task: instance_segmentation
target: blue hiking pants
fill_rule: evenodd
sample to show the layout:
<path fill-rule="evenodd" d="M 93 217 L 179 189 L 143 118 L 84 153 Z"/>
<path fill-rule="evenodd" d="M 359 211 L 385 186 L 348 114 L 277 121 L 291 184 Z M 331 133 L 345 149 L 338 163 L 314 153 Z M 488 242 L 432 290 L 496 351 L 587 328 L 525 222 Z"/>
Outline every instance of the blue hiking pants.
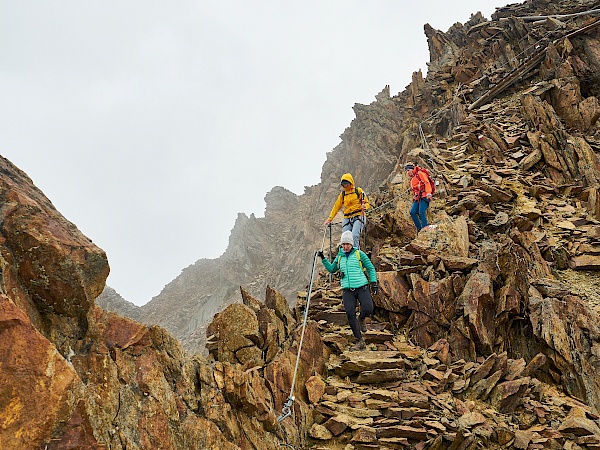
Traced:
<path fill-rule="evenodd" d="M 351 231 L 353 236 L 353 247 L 359 249 L 360 241 L 360 235 L 364 226 L 363 219 L 359 216 L 355 217 L 343 219 L 342 226 L 342 232 L 347 231 Z"/>
<path fill-rule="evenodd" d="M 428 222 L 426 212 L 430 204 L 430 200 L 424 198 L 413 202 L 410 212 L 411 217 L 416 227 L 418 232 L 424 227 L 428 226 Z"/>

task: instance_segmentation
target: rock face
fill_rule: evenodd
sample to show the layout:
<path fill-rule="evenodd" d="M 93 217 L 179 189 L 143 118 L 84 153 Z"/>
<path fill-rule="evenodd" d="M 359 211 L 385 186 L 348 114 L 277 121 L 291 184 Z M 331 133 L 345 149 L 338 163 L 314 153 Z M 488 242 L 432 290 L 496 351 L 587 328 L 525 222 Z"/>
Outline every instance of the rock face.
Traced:
<path fill-rule="evenodd" d="M 2 258 L 0 306 L 0 449 L 176 449 L 221 448 L 226 449 L 279 448 L 283 431 L 287 440 L 296 446 L 302 439 L 300 430 L 309 428 L 306 417 L 276 427 L 276 414 L 289 394 L 291 366 L 295 362 L 296 322 L 280 293 L 270 290 L 267 295 L 267 306 L 256 300 L 258 315 L 245 305 L 231 305 L 243 307 L 250 324 L 233 321 L 243 317 L 225 310 L 220 316 L 227 325 L 245 325 L 241 328 L 232 327 L 222 336 L 223 350 L 215 360 L 187 354 L 178 341 L 163 328 L 146 326 L 94 306 L 94 299 L 102 292 L 109 269 L 105 254 L 58 213 L 27 176 L 5 159 L 0 158 L 0 190 L 3 202 L 0 211 L 0 253 Z M 323 344 L 314 330 L 306 340 L 299 371 L 300 382 L 323 370 Z M 255 344 L 268 349 L 268 365 Z M 295 406 L 298 412 L 307 408 L 300 395 Z M 116 303 L 124 303 L 114 291 L 110 294 Z M 278 333 L 273 342 L 273 329 Z"/>
<path fill-rule="evenodd" d="M 355 105 L 356 117 L 324 165 L 321 184 L 298 196 L 276 187 L 267 197 L 266 218 L 239 216 L 227 251 L 220 260 L 202 261 L 187 269 L 139 313 L 144 322 L 166 321 L 176 336 L 158 326 L 144 325 L 94 306 L 109 271 L 105 255 L 59 214 L 24 174 L 5 160 L 0 160 L 2 270 L 0 276 L 0 440 L 1 448 L 180 449 L 212 448 L 239 449 L 311 448 L 380 449 L 583 449 L 600 448 L 600 351 L 598 258 L 600 254 L 600 131 L 597 110 L 600 70 L 600 23 L 582 12 L 596 3 L 536 0 L 500 8 L 490 22 L 478 15 L 444 33 L 425 26 L 432 58 L 426 79 L 416 72 L 408 89 L 393 98 L 385 88 L 371 105 Z M 380 293 L 374 297 L 375 313 L 367 322 L 366 351 L 348 351 L 354 339 L 347 324 L 338 281 L 319 268 L 314 285 L 290 306 L 281 290 L 304 288 L 313 252 L 323 237 L 319 227 L 335 196 L 340 173 L 350 171 L 373 198 L 365 246 L 377 268 Z M 428 166 L 439 184 L 429 211 L 431 225 L 417 235 L 408 213 L 410 202 L 403 165 L 407 160 Z M 208 356 L 187 354 L 177 337 L 193 350 L 206 341 Z M 291 393 L 290 416 L 278 422 Z M 108 291 L 113 305 L 127 305 Z M 299 348 L 305 311 L 309 319 Z"/>

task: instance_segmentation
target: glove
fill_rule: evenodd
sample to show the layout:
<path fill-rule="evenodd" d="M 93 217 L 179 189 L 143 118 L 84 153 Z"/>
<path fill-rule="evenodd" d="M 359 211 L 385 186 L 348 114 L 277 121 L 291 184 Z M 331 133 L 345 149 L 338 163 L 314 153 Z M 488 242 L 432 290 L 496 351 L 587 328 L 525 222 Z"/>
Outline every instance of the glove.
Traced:
<path fill-rule="evenodd" d="M 374 296 L 378 294 L 378 284 L 376 283 L 371 283 L 371 290 Z"/>
<path fill-rule="evenodd" d="M 317 251 L 317 255 L 322 259 L 325 259 L 325 255 L 324 255 L 323 251 L 319 251 L 318 253 Z"/>

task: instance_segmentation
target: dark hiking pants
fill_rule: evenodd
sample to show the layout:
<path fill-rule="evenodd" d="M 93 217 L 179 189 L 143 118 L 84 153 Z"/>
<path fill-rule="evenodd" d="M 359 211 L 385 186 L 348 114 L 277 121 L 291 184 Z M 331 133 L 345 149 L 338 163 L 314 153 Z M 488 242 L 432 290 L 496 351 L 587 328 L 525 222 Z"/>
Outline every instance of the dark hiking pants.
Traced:
<path fill-rule="evenodd" d="M 355 337 L 359 340 L 363 337 L 362 336 L 356 316 L 356 311 L 357 301 L 360 305 L 360 318 L 363 320 L 372 314 L 374 309 L 373 302 L 368 285 L 366 285 L 355 289 L 343 289 L 342 299 L 348 322 Z"/>

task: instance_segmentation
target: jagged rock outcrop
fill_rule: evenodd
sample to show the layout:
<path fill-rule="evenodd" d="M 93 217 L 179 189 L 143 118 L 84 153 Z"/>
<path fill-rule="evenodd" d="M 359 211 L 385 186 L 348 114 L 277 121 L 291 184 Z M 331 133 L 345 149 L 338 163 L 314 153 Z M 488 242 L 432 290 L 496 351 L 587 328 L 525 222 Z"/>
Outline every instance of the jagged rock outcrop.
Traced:
<path fill-rule="evenodd" d="M 557 186 L 580 183 L 571 189 L 596 217 L 600 217 L 600 198 L 596 171 L 600 109 L 597 102 L 600 48 L 590 16 L 577 16 L 560 19 L 534 19 L 549 14 L 573 14 L 592 8 L 592 2 L 567 2 L 563 4 L 530 2 L 499 8 L 492 22 L 475 13 L 465 24 L 456 23 L 445 33 L 425 25 L 431 57 L 426 79 L 417 71 L 407 91 L 391 97 L 387 86 L 370 105 L 354 105 L 356 117 L 341 136 L 341 143 L 326 157 L 319 185 L 310 187 L 300 197 L 278 186 L 267 194 L 264 219 L 240 214 L 232 231 L 227 251 L 217 260 L 202 260 L 189 267 L 139 312 L 140 321 L 164 325 L 192 351 L 203 352 L 206 327 L 212 316 L 233 302 L 239 302 L 238 285 L 244 285 L 255 296 L 271 285 L 290 299 L 305 285 L 313 248 L 320 245 L 323 220 L 337 194 L 340 173 L 352 172 L 360 186 L 373 196 L 381 187 L 385 191 L 405 160 L 418 160 L 433 168 L 444 182 L 438 187 L 441 194 L 456 181 L 466 187 L 477 188 L 454 203 L 449 212 L 476 210 L 476 214 L 491 220 L 500 232 L 508 219 L 506 212 L 492 206 L 516 198 L 522 210 L 521 217 L 534 217 L 537 208 L 526 195 L 495 186 L 496 182 L 474 186 L 472 172 L 478 162 L 473 153 L 478 151 L 493 168 L 493 178 L 510 179 L 510 170 L 533 171 L 543 165 L 546 176 Z M 574 268 L 592 268 L 598 265 L 597 254 L 573 254 L 566 263 Z M 524 93 L 519 101 L 504 101 L 499 111 L 488 102 L 510 90 Z M 394 221 L 393 227 L 403 227 L 402 234 L 412 238 L 413 229 L 408 221 Z M 429 150 L 420 135 L 419 126 L 437 140 Z M 534 185 L 539 196 L 544 188 L 539 177 L 526 182 Z M 404 209 L 406 199 L 397 200 L 398 208 Z M 504 162 L 507 151 L 512 155 L 507 166 Z M 469 111 L 476 102 L 482 102 L 479 109 Z M 482 191 L 486 192 L 486 199 L 481 203 Z"/>
<path fill-rule="evenodd" d="M 281 294 L 271 290 L 267 296 L 269 306 L 261 305 L 261 327 L 270 332 L 280 321 L 284 321 L 274 347 L 270 349 L 268 365 L 247 364 L 246 368 L 237 362 L 207 360 L 203 356 L 187 354 L 177 340 L 163 328 L 144 325 L 99 308 L 93 301 L 103 290 L 109 269 L 106 255 L 57 212 L 48 199 L 36 188 L 28 177 L 4 158 L 0 158 L 0 192 L 3 200 L 0 209 L 0 252 L 2 263 L 0 280 L 0 448 L 60 450 L 67 449 L 188 449 L 209 448 L 238 449 L 278 449 L 284 432 L 285 438 L 296 445 L 303 440 L 302 430 L 307 428 L 306 419 L 276 427 L 276 412 L 281 406 L 295 359 L 295 322 Z M 312 332 L 298 373 L 305 378 L 322 370 L 323 348 L 318 333 Z M 240 330 L 231 329 L 231 340 Z"/>
<path fill-rule="evenodd" d="M 383 290 L 375 299 L 378 306 L 374 317 L 368 324 L 368 331 L 363 335 L 368 345 L 367 351 L 347 352 L 348 344 L 354 339 L 347 325 L 341 326 L 326 320 L 318 321 L 324 341 L 331 351 L 325 376 L 307 386 L 310 401 L 315 411 L 315 422 L 308 433 L 318 449 L 338 448 L 346 443 L 353 449 L 398 448 L 437 449 L 454 448 L 578 448 L 595 448 L 600 441 L 597 412 L 575 398 L 564 395 L 548 375 L 548 359 L 544 353 L 538 353 L 529 360 L 511 358 L 506 351 L 468 360 L 453 356 L 454 343 L 442 337 L 426 348 L 413 345 L 402 324 L 399 328 L 394 322 L 393 311 L 381 306 L 383 300 L 388 306 L 397 295 L 388 283 L 382 283 Z M 330 285 L 324 277 L 311 299 L 312 317 L 317 318 L 325 313 L 342 312 L 339 284 Z M 405 305 L 415 313 L 422 308 L 416 301 Z M 382 280 L 388 278 L 385 273 L 378 273 Z M 413 324 L 410 329 L 415 330 L 419 325 Z"/>
<path fill-rule="evenodd" d="M 409 89 L 392 98 L 385 88 L 371 105 L 356 105 L 356 117 L 324 165 L 321 185 L 307 188 L 301 197 L 277 187 L 267 195 L 266 218 L 239 216 L 227 251 L 220 260 L 202 261 L 187 269 L 142 311 L 143 321 L 168 321 L 190 348 L 198 348 L 207 337 L 208 356 L 190 356 L 170 333 L 157 326 L 143 325 L 94 306 L 93 299 L 102 291 L 108 270 L 105 255 L 59 215 L 27 177 L 3 159 L 0 173 L 3 202 L 1 209 L 0 374 L 0 443 L 9 448 L 174 448 L 275 449 L 283 444 L 320 449 L 583 449 L 600 448 L 600 348 L 598 271 L 600 251 L 600 128 L 597 111 L 600 35 L 593 16 L 576 14 L 595 5 L 591 1 L 534 1 L 502 7 L 490 22 L 478 15 L 444 33 L 426 27 L 433 59 L 425 79 L 417 72 Z M 308 311 L 306 291 L 290 306 L 272 279 L 290 288 L 304 285 L 314 250 L 322 238 L 322 221 L 336 194 L 339 174 L 349 170 L 371 195 L 373 206 L 365 236 L 381 287 L 365 336 L 367 351 L 348 352 L 353 340 L 341 303 L 339 283 L 322 271 L 314 282 Z M 429 212 L 432 224 L 417 235 L 407 213 L 410 203 L 403 163 L 409 160 L 429 166 L 439 185 Z M 295 365 L 299 363 L 290 417 L 276 421 L 290 395 Z M 298 352 L 303 313 L 309 313 L 302 350 Z"/>

